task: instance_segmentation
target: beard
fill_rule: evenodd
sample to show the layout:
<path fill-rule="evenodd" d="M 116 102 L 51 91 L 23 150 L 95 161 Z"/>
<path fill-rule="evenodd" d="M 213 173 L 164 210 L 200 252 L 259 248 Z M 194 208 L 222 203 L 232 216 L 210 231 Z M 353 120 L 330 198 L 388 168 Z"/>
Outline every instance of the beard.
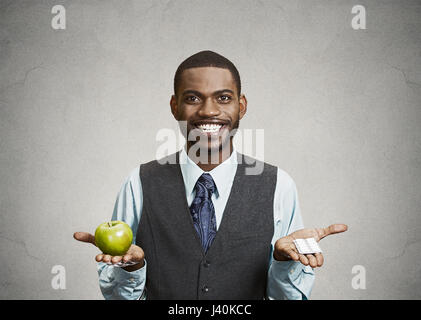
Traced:
<path fill-rule="evenodd" d="M 196 163 L 209 164 L 207 163 L 216 164 L 220 164 L 221 155 L 223 160 L 230 156 L 232 149 L 232 140 L 238 130 L 240 121 L 238 117 L 232 126 L 228 126 L 222 129 L 216 134 L 207 134 L 195 127 L 193 127 L 187 132 L 187 137 L 186 137 L 188 149 L 188 156 Z"/>

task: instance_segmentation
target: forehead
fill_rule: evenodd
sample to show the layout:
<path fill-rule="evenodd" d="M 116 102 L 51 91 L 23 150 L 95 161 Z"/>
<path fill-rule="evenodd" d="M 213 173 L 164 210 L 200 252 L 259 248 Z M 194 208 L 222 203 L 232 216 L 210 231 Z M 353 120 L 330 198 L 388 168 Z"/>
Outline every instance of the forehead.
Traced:
<path fill-rule="evenodd" d="M 197 68 L 192 68 L 184 70 L 181 75 L 180 80 L 180 92 L 187 90 L 194 90 L 198 91 L 202 93 L 211 93 L 218 90 L 229 89 L 236 93 L 236 87 L 235 82 L 231 73 L 228 69 L 213 67 L 199 67 Z"/>

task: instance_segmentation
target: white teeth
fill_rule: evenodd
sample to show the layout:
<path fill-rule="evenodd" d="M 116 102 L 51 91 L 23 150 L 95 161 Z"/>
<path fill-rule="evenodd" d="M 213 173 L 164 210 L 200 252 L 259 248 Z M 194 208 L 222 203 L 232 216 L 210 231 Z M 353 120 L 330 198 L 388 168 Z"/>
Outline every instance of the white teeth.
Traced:
<path fill-rule="evenodd" d="M 215 132 L 219 131 L 222 126 L 223 125 L 215 124 L 203 124 L 196 126 L 203 131 L 208 132 Z"/>

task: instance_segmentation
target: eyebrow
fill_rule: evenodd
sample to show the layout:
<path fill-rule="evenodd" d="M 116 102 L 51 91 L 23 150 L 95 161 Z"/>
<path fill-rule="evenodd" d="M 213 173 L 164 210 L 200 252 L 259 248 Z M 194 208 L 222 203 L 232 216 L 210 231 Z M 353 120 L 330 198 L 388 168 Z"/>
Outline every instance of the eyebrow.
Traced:
<path fill-rule="evenodd" d="M 232 90 L 228 89 L 221 89 L 223 90 L 217 90 L 211 94 L 215 96 L 223 93 L 232 93 L 230 94 L 234 95 L 234 92 Z M 199 96 L 203 96 L 203 94 L 198 91 L 194 90 L 184 90 L 182 94 L 183 96 L 189 94 L 193 94 Z"/>

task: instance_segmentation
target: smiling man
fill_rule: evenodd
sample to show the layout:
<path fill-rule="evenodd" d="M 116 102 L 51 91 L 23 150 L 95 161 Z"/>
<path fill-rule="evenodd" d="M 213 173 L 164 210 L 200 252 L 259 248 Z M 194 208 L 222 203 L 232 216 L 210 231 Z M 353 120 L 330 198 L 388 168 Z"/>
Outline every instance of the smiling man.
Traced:
<path fill-rule="evenodd" d="M 314 282 L 314 269 L 323 265 L 322 253 L 300 254 L 294 244 L 295 239 L 314 238 L 317 242 L 329 235 L 347 231 L 347 225 L 335 224 L 325 228 L 314 228 L 304 229 L 295 184 L 291 177 L 281 169 L 238 153 L 233 149 L 233 136 L 247 110 L 247 99 L 241 92 L 240 76 L 235 66 L 225 57 L 210 51 L 202 51 L 186 59 L 177 69 L 174 80 L 174 92 L 170 101 L 171 111 L 186 136 L 186 145 L 182 150 L 166 158 L 145 163 L 134 169 L 121 188 L 111 220 L 122 220 L 130 225 L 135 235 L 132 246 L 124 256 L 97 255 L 100 288 L 106 299 L 308 299 Z M 73 235 L 77 240 L 95 244 L 94 236 L 85 232 L 77 232 Z M 263 168 L 259 174 L 247 174 L 247 168 L 257 163 Z"/>
<path fill-rule="evenodd" d="M 171 109 L 175 119 L 179 121 L 183 133 L 187 133 L 187 149 L 191 158 L 205 171 L 209 171 L 227 159 L 232 153 L 232 140 L 236 130 L 239 126 L 239 122 L 246 112 L 247 106 L 247 101 L 244 95 L 240 95 L 241 85 L 240 78 L 237 70 L 231 62 L 222 60 L 218 64 L 213 53 L 201 52 L 182 63 L 176 73 L 174 84 L 174 94 L 170 100 Z M 207 61 L 210 66 L 197 67 Z M 221 66 L 230 67 L 228 69 Z"/>

